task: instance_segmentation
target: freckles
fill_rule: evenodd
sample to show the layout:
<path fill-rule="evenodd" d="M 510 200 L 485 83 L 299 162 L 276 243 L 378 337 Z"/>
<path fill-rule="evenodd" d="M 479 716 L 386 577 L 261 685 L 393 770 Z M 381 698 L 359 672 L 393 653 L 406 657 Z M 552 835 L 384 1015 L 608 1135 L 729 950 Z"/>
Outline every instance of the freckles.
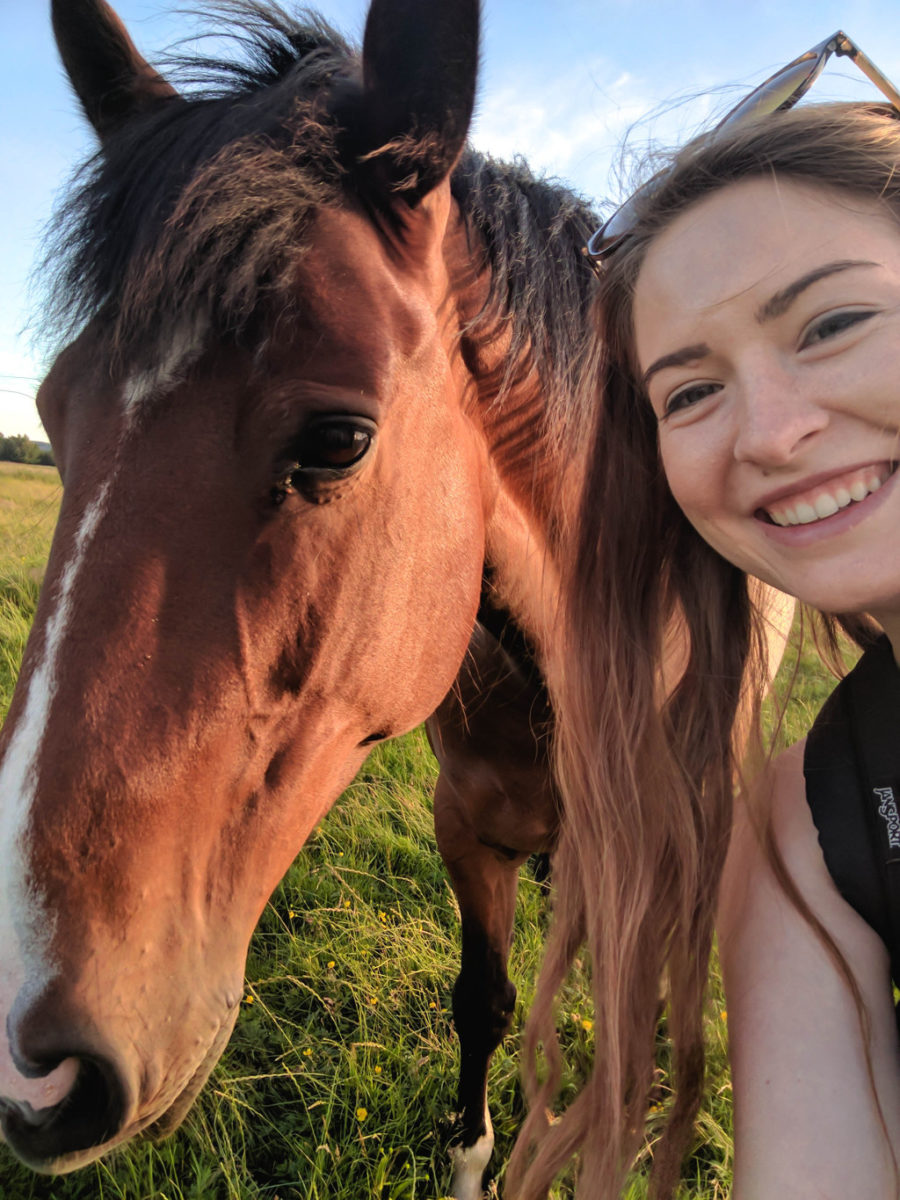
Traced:
<path fill-rule="evenodd" d="M 702 512 L 709 507 L 712 499 L 711 489 L 715 486 L 710 476 L 710 465 L 701 454 L 687 453 L 671 448 L 667 450 L 661 446 L 660 462 L 671 492 L 677 503 L 685 510 Z"/>
<path fill-rule="evenodd" d="M 738 482 L 735 473 L 736 463 L 733 450 L 734 432 L 730 422 L 721 415 L 667 429 L 661 424 L 659 439 L 660 461 L 672 494 L 681 507 L 692 510 L 712 518 L 721 517 L 734 507 L 734 490 Z"/>

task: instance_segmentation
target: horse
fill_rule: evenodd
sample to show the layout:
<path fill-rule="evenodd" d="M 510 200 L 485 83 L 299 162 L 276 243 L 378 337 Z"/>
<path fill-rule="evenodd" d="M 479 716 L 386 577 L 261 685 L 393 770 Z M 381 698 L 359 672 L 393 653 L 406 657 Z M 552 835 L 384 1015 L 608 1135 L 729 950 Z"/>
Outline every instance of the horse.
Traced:
<path fill-rule="evenodd" d="M 52 0 L 53 29 L 66 73 L 101 146 L 58 216 L 51 316 L 67 339 L 39 391 L 38 402 L 65 488 L 39 607 L 0 744 L 0 844 L 3 850 L 0 1111 L 6 1144 L 35 1171 L 69 1172 L 144 1131 L 176 1127 L 226 1045 L 239 1007 L 248 942 L 267 899 L 311 831 L 359 769 L 372 745 L 426 722 L 439 767 L 434 828 L 462 913 L 462 961 L 452 1000 L 460 1054 L 455 1196 L 477 1198 L 493 1144 L 486 1086 L 488 1060 L 511 1023 L 516 993 L 506 971 L 518 869 L 531 854 L 553 848 L 560 805 L 549 764 L 560 551 L 569 535 L 591 422 L 586 388 L 595 282 L 579 251 L 596 218 L 573 193 L 466 148 L 478 72 L 478 0 L 372 0 L 360 54 L 315 15 L 297 21 L 254 0 L 219 0 L 247 49 L 201 90 L 182 92 L 143 58 L 107 0 Z"/>

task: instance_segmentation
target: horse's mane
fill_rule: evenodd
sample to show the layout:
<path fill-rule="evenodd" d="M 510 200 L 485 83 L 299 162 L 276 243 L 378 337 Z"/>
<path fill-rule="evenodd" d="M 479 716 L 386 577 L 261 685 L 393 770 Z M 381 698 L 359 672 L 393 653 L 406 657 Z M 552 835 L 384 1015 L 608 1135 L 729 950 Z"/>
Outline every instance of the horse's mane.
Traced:
<path fill-rule="evenodd" d="M 337 204 L 353 183 L 341 158 L 341 130 L 330 117 L 329 100 L 341 89 L 359 86 L 359 54 L 317 14 L 305 9 L 292 16 L 279 7 L 254 0 L 217 0 L 200 14 L 211 34 L 238 46 L 234 56 L 170 55 L 163 69 L 183 95 L 126 124 L 77 172 L 72 188 L 53 219 L 44 272 L 44 332 L 59 342 L 95 318 L 112 357 L 131 363 L 153 353 L 162 338 L 188 314 L 204 314 L 220 336 L 252 336 L 254 319 L 270 297 L 285 303 L 290 269 L 303 249 L 305 230 L 316 207 Z M 546 392 L 571 395 L 588 334 L 593 279 L 577 253 L 595 222 L 587 204 L 561 185 L 535 178 L 524 163 L 504 164 L 468 149 L 454 174 L 453 192 L 491 270 L 487 302 L 467 333 L 493 339 L 501 327 L 508 333 L 507 370 L 497 390 L 535 369 Z"/>
<path fill-rule="evenodd" d="M 508 164 L 469 149 L 452 177 L 452 191 L 470 228 L 478 234 L 490 268 L 488 297 L 469 331 L 476 339 L 493 339 L 499 329 L 507 328 L 509 339 L 503 371 L 493 387 L 500 401 L 511 386 L 532 373 L 541 393 L 551 434 L 557 441 L 568 434 L 581 438 L 578 427 L 591 428 L 592 414 L 580 411 L 594 402 L 596 364 L 590 351 L 596 347 L 595 316 L 592 311 L 596 281 L 581 252 L 599 220 L 584 199 L 557 181 L 536 177 L 521 158 Z"/>

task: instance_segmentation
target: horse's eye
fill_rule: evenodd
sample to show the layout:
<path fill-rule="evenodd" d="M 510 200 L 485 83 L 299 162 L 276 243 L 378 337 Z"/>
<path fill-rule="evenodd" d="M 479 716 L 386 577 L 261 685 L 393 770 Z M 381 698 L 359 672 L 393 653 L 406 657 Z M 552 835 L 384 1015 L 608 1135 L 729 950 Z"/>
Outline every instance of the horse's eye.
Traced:
<path fill-rule="evenodd" d="M 271 500 L 278 507 L 293 493 L 302 493 L 313 500 L 323 488 L 347 478 L 361 468 L 366 457 L 374 442 L 377 428 L 374 422 L 365 417 L 344 415 L 332 415 L 313 419 L 305 428 L 290 450 L 276 486 L 271 490 Z"/>
<path fill-rule="evenodd" d="M 374 427 L 371 422 L 354 419 L 341 418 L 322 420 L 310 426 L 303 436 L 298 457 L 301 469 L 311 468 L 343 470 L 359 462 L 369 449 L 374 435 Z"/>

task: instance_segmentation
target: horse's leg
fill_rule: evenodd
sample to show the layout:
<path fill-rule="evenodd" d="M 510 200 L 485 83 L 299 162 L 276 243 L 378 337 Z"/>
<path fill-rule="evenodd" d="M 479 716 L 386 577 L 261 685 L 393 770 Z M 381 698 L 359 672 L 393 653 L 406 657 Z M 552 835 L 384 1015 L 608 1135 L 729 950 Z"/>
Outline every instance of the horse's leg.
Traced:
<path fill-rule="evenodd" d="M 462 923 L 462 966 L 453 993 L 453 1009 L 461 1050 L 459 1094 L 462 1135 L 453 1152 L 455 1163 L 454 1194 L 457 1200 L 480 1200 L 482 1176 L 494 1142 L 485 1094 L 489 1059 L 511 1025 L 516 993 L 507 973 L 519 866 L 535 851 L 546 851 L 553 844 L 558 816 L 548 757 L 548 739 L 551 717 L 545 689 L 524 641 L 505 615 L 484 608 L 475 627 L 466 659 L 453 689 L 425 726 L 441 768 L 435 795 L 435 825 L 438 843 L 458 899 Z"/>
<path fill-rule="evenodd" d="M 460 1045 L 459 1093 L 460 1137 L 451 1152 L 454 1162 L 453 1196 L 458 1200 L 481 1200 L 482 1180 L 493 1149 L 493 1134 L 487 1101 L 487 1075 L 491 1056 L 511 1026 L 517 991 L 506 971 L 511 940 L 519 867 L 528 854 L 504 853 L 481 842 L 465 814 L 469 804 L 462 804 L 455 788 L 442 773 L 435 790 L 435 823 L 438 845 L 448 869 L 460 909 L 462 934 L 461 969 L 453 990 L 453 1014 Z"/>

